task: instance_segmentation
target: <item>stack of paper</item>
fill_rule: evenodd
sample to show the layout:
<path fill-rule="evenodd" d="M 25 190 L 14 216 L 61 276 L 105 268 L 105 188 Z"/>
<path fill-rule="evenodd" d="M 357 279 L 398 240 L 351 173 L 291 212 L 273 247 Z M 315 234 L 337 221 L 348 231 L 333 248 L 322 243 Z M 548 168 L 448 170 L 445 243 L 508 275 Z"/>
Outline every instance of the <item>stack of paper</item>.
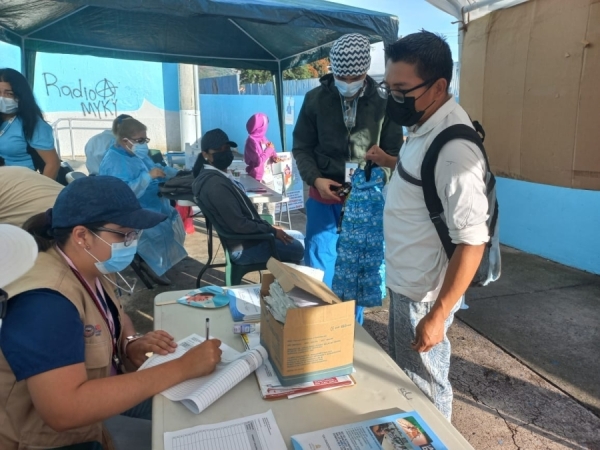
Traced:
<path fill-rule="evenodd" d="M 265 296 L 265 301 L 269 310 L 275 319 L 284 324 L 287 316 L 287 311 L 291 309 L 327 305 L 321 299 L 299 288 L 295 288 L 286 293 L 276 279 L 269 287 L 269 296 Z"/>
<path fill-rule="evenodd" d="M 261 285 L 249 285 L 242 288 L 226 288 L 227 294 L 230 298 L 229 306 L 234 322 L 256 322 L 260 321 L 260 295 Z"/>
<path fill-rule="evenodd" d="M 321 380 L 317 380 L 285 387 L 281 385 L 279 380 L 275 373 L 269 360 L 265 359 L 264 363 L 255 372 L 263 399 L 279 399 L 286 398 L 290 399 L 319 392 L 356 385 L 354 379 L 350 376 L 345 376 L 333 377 Z M 260 346 L 260 338 L 259 333 L 242 334 L 243 342 L 247 349 L 253 349 Z"/>

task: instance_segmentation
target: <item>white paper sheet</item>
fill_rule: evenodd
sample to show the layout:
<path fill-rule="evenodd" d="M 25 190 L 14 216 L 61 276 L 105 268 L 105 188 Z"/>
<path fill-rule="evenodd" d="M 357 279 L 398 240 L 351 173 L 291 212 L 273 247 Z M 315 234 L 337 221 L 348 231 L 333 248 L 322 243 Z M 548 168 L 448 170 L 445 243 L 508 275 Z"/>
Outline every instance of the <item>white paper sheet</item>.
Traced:
<path fill-rule="evenodd" d="M 271 410 L 268 412 L 216 424 L 199 426 L 174 432 L 165 432 L 164 437 L 164 444 L 165 450 L 221 450 L 225 449 L 238 450 L 279 450 L 287 448 Z"/>

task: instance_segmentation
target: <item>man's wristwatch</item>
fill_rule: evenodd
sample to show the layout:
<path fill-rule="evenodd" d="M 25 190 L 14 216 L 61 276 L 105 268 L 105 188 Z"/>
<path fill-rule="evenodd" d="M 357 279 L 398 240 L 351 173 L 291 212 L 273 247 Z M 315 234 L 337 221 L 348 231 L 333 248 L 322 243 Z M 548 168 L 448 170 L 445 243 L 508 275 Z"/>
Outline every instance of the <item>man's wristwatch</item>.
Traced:
<path fill-rule="evenodd" d="M 127 336 L 123 347 L 123 355 L 126 356 L 127 356 L 126 350 L 128 345 L 132 342 L 133 342 L 137 340 L 142 337 L 143 337 L 143 334 L 139 333 L 137 333 L 131 336 Z"/>

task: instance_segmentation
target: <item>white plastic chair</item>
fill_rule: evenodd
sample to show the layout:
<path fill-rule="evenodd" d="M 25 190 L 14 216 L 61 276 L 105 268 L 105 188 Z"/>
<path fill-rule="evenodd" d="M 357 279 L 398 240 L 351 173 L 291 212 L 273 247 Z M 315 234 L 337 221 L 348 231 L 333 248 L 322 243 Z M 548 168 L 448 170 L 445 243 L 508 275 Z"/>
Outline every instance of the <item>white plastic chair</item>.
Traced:
<path fill-rule="evenodd" d="M 72 183 L 75 180 L 79 178 L 82 178 L 87 176 L 85 173 L 73 171 L 66 174 L 65 178 L 68 184 Z"/>

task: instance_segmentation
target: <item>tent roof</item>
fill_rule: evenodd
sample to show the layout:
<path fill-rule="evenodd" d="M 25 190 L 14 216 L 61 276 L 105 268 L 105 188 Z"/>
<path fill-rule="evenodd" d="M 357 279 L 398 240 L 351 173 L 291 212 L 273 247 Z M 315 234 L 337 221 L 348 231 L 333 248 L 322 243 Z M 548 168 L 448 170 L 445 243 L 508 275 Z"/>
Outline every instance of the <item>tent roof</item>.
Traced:
<path fill-rule="evenodd" d="M 428 2 L 447 13 L 466 23 L 488 14 L 495 10 L 511 7 L 529 0 L 427 0 Z"/>
<path fill-rule="evenodd" d="M 398 19 L 394 16 L 319 0 L 53 0 L 0 0 L 0 39 L 20 46 L 30 51 L 88 55 L 137 60 L 185 63 L 223 67 L 262 69 L 274 71 L 304 64 L 326 56 L 333 41 L 345 33 L 358 32 L 368 36 L 371 41 L 391 42 L 397 39 Z"/>

